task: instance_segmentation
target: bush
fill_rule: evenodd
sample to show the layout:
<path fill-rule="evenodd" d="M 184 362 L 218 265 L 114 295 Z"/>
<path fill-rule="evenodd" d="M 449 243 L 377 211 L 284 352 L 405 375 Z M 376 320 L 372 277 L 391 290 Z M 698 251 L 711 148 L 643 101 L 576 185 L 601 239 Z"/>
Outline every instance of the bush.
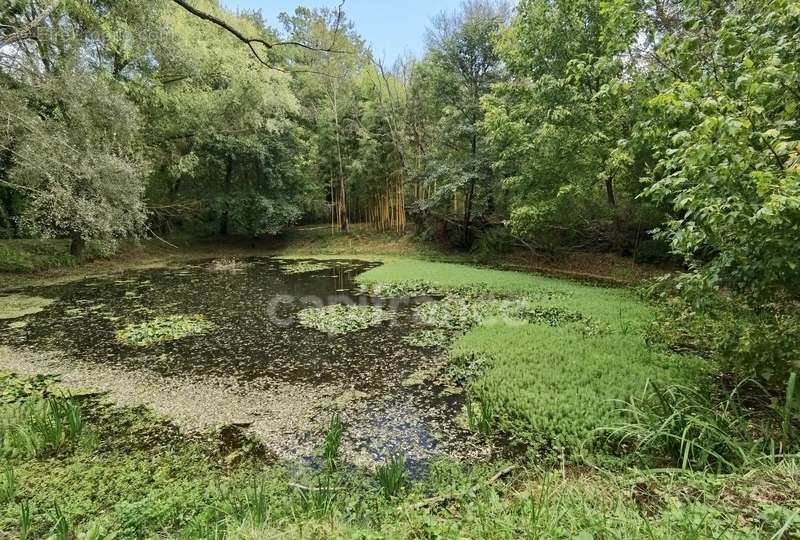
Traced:
<path fill-rule="evenodd" d="M 772 305 L 758 311 L 750 309 L 731 300 L 719 298 L 699 308 L 681 298 L 672 298 L 664 303 L 649 331 L 649 338 L 679 352 L 692 352 L 715 358 L 722 371 L 738 380 L 742 380 L 754 377 L 773 388 L 780 389 L 792 372 L 800 371 L 800 317 L 788 307 Z"/>

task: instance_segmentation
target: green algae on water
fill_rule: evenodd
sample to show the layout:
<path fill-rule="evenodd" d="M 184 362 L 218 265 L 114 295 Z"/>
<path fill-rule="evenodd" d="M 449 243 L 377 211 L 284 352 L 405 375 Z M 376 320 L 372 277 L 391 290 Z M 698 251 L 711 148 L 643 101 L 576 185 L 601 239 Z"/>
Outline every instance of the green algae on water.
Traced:
<path fill-rule="evenodd" d="M 0 320 L 14 319 L 38 313 L 42 311 L 47 307 L 56 301 L 55 300 L 41 297 L 32 297 L 19 294 L 10 294 L 12 295 L 0 296 Z"/>

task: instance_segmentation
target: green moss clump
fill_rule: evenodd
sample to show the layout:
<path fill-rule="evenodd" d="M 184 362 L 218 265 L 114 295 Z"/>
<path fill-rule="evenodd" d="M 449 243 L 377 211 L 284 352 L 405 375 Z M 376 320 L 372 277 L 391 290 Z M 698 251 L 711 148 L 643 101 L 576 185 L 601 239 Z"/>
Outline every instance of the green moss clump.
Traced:
<path fill-rule="evenodd" d="M 333 335 L 340 335 L 360 331 L 379 324 L 389 318 L 389 314 L 380 308 L 371 306 L 359 306 L 336 304 L 320 308 L 309 308 L 301 311 L 296 315 L 301 325 Z"/>
<path fill-rule="evenodd" d="M 181 339 L 188 336 L 203 334 L 214 328 L 214 324 L 208 321 L 201 315 L 177 315 L 173 316 L 161 317 L 139 324 L 132 324 L 117 332 L 116 336 L 119 341 L 125 344 L 142 347 L 148 347 L 159 343 Z"/>

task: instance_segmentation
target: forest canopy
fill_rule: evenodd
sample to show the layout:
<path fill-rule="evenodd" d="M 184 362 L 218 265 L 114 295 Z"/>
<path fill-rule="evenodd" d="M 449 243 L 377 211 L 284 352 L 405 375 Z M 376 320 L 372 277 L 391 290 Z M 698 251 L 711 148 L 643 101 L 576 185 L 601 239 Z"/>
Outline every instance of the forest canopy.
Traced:
<path fill-rule="evenodd" d="M 546 254 L 569 250 L 614 251 L 648 263 L 668 260 L 685 265 L 684 288 L 697 292 L 728 289 L 752 306 L 763 305 L 800 289 L 800 127 L 798 121 L 800 94 L 800 3 L 792 0 L 721 1 L 677 0 L 523 0 L 515 5 L 491 0 L 470 0 L 430 21 L 423 56 L 402 58 L 390 65 L 374 55 L 342 8 L 298 9 L 268 24 L 258 11 L 231 12 L 215 0 L 137 2 L 132 0 L 11 0 L 0 13 L 0 236 L 70 237 L 76 254 L 88 240 L 112 250 L 119 239 L 188 230 L 196 234 L 273 235 L 298 222 L 326 222 L 346 231 L 350 222 L 365 222 L 379 230 L 408 231 L 464 249 L 482 252 L 518 245 Z"/>

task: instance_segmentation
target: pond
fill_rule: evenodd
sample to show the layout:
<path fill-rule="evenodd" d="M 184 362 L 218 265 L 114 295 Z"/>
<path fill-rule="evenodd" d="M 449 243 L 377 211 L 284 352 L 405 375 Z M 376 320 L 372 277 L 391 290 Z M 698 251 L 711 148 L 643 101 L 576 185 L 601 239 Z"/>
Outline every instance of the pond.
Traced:
<path fill-rule="evenodd" d="M 66 284 L 15 291 L 15 295 L 57 300 L 22 318 L 0 320 L 0 345 L 7 347 L 0 357 L 0 369 L 32 372 L 46 370 L 59 373 L 65 382 L 106 392 L 119 404 L 146 404 L 190 429 L 235 424 L 258 437 L 277 457 L 314 462 L 326 428 L 335 412 L 343 419 L 342 457 L 352 464 L 368 466 L 395 454 L 403 454 L 412 468 L 440 455 L 466 460 L 492 452 L 457 420 L 463 411 L 463 397 L 434 384 L 413 384 L 414 375 L 442 360 L 443 351 L 434 347 L 414 347 L 402 339 L 420 329 L 412 309 L 429 298 L 383 300 L 361 292 L 353 278 L 376 264 L 351 260 L 323 261 L 285 261 L 268 257 L 236 261 L 200 261 L 177 268 L 142 270 Z M 383 315 L 343 334 L 299 324 L 304 311 L 334 304 L 367 306 Z M 162 340 L 148 327 L 134 326 L 182 315 L 181 324 L 203 321 L 197 332 L 190 331 Z M 145 335 L 144 344 L 125 339 Z"/>

